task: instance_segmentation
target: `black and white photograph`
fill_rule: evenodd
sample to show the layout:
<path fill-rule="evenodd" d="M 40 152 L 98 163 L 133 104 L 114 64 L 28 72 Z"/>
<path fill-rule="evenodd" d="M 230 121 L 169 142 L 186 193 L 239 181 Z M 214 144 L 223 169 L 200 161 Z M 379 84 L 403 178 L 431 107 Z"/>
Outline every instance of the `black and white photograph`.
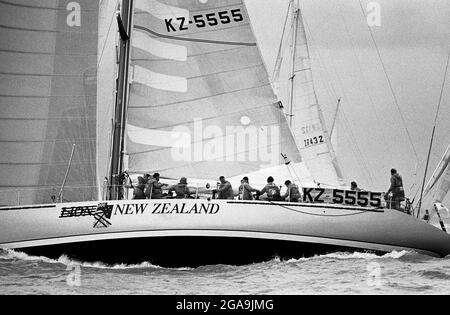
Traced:
<path fill-rule="evenodd" d="M 173 297 L 167 302 L 158 301 L 166 312 L 272 312 L 283 309 L 283 297 L 314 295 L 450 295 L 450 0 L 0 0 L 0 295 L 137 295 Z"/>

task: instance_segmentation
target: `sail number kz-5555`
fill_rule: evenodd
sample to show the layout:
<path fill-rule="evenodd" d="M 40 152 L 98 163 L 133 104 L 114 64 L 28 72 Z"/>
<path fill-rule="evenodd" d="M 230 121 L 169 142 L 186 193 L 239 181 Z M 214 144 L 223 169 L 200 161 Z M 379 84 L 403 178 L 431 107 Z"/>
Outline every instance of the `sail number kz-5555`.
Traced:
<path fill-rule="evenodd" d="M 378 192 L 362 191 L 355 191 L 335 189 L 313 188 L 303 188 L 303 202 L 312 203 L 321 203 L 338 204 L 352 206 L 369 207 L 373 207 L 377 208 L 382 207 L 383 194 Z"/>
<path fill-rule="evenodd" d="M 241 9 L 233 9 L 235 10 L 217 12 L 204 14 L 193 15 L 191 20 L 185 17 L 181 17 L 166 19 L 164 19 L 167 32 L 188 31 L 190 26 L 194 26 L 198 28 L 204 28 L 208 26 L 215 26 L 229 24 L 233 22 L 241 22 L 244 20 L 244 16 L 242 14 Z"/>

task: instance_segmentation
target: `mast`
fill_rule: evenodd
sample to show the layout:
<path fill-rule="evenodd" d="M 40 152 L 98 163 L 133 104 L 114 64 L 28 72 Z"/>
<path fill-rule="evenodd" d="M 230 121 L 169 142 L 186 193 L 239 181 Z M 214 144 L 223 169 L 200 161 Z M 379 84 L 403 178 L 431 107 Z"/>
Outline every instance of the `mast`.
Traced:
<path fill-rule="evenodd" d="M 293 125 L 294 110 L 295 94 L 295 83 L 296 69 L 297 47 L 298 32 L 299 20 L 299 16 L 300 10 L 298 0 L 291 0 L 291 4 L 293 20 L 292 23 L 293 32 L 292 36 L 292 49 L 291 60 L 292 66 L 290 76 L 291 88 L 290 92 L 289 115 L 289 124 L 292 129 Z"/>
<path fill-rule="evenodd" d="M 114 124 L 111 163 L 111 167 L 109 177 L 109 200 L 115 200 L 119 199 L 119 192 L 118 185 L 120 185 L 119 176 L 123 171 L 124 152 L 125 142 L 125 134 L 127 107 L 129 88 L 130 50 L 131 47 L 130 38 L 132 28 L 133 8 L 133 0 L 122 0 L 121 12 L 118 14 L 117 19 L 120 36 L 119 53 L 119 74 L 117 80 L 117 85 Z"/>
<path fill-rule="evenodd" d="M 285 21 L 281 38 L 277 57 L 274 69 L 271 80 L 271 83 L 274 84 L 279 80 L 280 72 L 281 72 L 281 68 L 284 56 L 285 41 L 285 37 L 288 24 L 291 11 L 291 7 L 293 3 L 294 2 L 290 1 L 288 7 L 286 15 Z"/>

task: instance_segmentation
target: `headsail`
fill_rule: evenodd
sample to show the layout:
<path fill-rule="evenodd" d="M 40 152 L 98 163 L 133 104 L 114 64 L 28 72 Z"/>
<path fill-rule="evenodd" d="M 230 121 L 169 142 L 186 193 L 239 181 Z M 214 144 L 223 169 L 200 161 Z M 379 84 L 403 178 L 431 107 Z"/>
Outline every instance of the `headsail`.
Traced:
<path fill-rule="evenodd" d="M 73 144 L 77 145 L 68 177 L 64 196 L 66 200 L 75 201 L 96 199 L 96 141 L 97 53 L 98 1 L 82 0 L 75 2 L 67 0 L 54 1 L 50 0 L 44 1 L 21 0 L 19 1 L 1 1 L 0 6 L 1 33 L 0 50 L 0 144 L 1 148 L 0 163 L 0 177 L 2 178 L 0 190 L 0 204 L 21 204 L 48 203 L 52 201 L 52 195 L 57 195 L 64 179 Z"/>
<path fill-rule="evenodd" d="M 292 5 L 293 13 L 293 32 L 292 45 L 296 45 L 293 51 L 293 68 L 291 80 L 293 80 L 293 86 L 291 92 L 291 99 L 289 111 L 292 113 L 292 123 L 291 127 L 303 160 L 310 172 L 317 182 L 333 186 L 340 186 L 345 184 L 343 175 L 336 158 L 331 141 L 331 139 L 326 129 L 325 122 L 318 100 L 315 90 L 311 65 L 311 61 L 304 22 L 298 3 L 298 1 L 294 0 Z"/>
<path fill-rule="evenodd" d="M 432 199 L 432 203 L 442 203 L 444 199 L 447 195 L 450 189 L 450 146 L 449 146 L 428 183 L 425 189 L 424 195 L 426 200 Z"/>
<path fill-rule="evenodd" d="M 293 162 L 300 162 L 300 156 L 289 128 L 281 105 L 274 94 L 250 22 L 243 0 L 212 0 L 208 1 L 188 0 L 135 0 L 134 28 L 132 39 L 132 81 L 128 111 L 127 142 L 128 168 L 133 173 L 160 171 L 166 176 L 175 178 L 183 176 L 202 179 L 215 179 L 220 175 L 232 177 L 283 164 L 281 153 L 288 155 Z"/>

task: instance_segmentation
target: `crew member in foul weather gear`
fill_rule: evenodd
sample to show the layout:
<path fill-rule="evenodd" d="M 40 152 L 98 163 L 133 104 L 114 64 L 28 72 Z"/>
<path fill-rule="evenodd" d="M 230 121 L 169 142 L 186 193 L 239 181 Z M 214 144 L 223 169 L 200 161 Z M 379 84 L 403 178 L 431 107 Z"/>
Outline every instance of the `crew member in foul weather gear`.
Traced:
<path fill-rule="evenodd" d="M 259 190 L 255 189 L 254 188 L 250 186 L 248 177 L 244 177 L 242 181 L 241 180 L 241 185 L 239 188 L 239 195 L 241 200 L 254 200 L 253 193 L 259 193 Z"/>
<path fill-rule="evenodd" d="M 301 199 L 301 195 L 299 189 L 299 187 L 294 183 L 293 183 L 289 180 L 285 182 L 285 184 L 287 188 L 286 194 L 281 197 L 282 199 L 287 201 L 290 202 L 299 202 Z"/>
<path fill-rule="evenodd" d="M 280 192 L 280 187 L 279 187 L 274 183 L 274 179 L 271 175 L 267 180 L 267 185 L 261 190 L 259 195 L 261 196 L 265 194 L 266 194 L 267 198 L 267 200 L 272 201 L 282 201 L 281 195 Z"/>
<path fill-rule="evenodd" d="M 149 199 L 163 199 L 165 196 L 162 189 L 164 187 L 169 185 L 161 183 L 160 182 L 160 175 L 159 173 L 155 173 L 148 181 L 146 185 L 145 192 L 146 197 Z"/>
<path fill-rule="evenodd" d="M 403 181 L 401 176 L 397 171 L 396 169 L 392 169 L 391 172 L 391 185 L 388 191 L 387 190 L 387 194 L 388 196 L 392 192 L 391 209 L 401 210 L 401 202 L 405 200 L 405 194 L 403 186 Z"/>
<path fill-rule="evenodd" d="M 121 173 L 118 178 L 118 182 L 119 188 L 118 186 L 119 197 L 118 195 L 119 200 L 127 200 L 128 198 L 128 189 L 131 188 L 130 179 L 130 177 L 127 171 L 125 171 Z"/>
<path fill-rule="evenodd" d="M 171 187 L 170 188 L 168 192 L 169 196 L 173 195 L 174 191 L 176 195 L 176 199 L 181 199 L 188 198 L 192 195 L 188 186 L 187 179 L 183 177 L 184 178 L 181 178 L 179 183 Z"/>
<path fill-rule="evenodd" d="M 429 211 L 430 210 L 426 210 L 426 212 L 422 219 L 423 220 L 428 223 L 430 222 L 431 218 Z"/>
<path fill-rule="evenodd" d="M 150 176 L 149 174 L 144 174 L 143 178 L 142 176 L 138 177 L 138 181 L 137 185 L 133 187 L 134 189 L 134 194 L 133 199 L 138 200 L 146 199 L 145 190 L 146 185 Z"/>
<path fill-rule="evenodd" d="M 224 176 L 221 176 L 219 180 L 220 180 L 220 184 L 219 182 L 217 192 L 218 194 L 218 199 L 223 200 L 234 200 L 234 192 L 232 186 L 230 182 L 226 180 Z"/>
<path fill-rule="evenodd" d="M 354 181 L 352 182 L 351 183 L 351 190 L 354 191 L 361 191 L 361 190 L 358 186 L 358 184 Z"/>

